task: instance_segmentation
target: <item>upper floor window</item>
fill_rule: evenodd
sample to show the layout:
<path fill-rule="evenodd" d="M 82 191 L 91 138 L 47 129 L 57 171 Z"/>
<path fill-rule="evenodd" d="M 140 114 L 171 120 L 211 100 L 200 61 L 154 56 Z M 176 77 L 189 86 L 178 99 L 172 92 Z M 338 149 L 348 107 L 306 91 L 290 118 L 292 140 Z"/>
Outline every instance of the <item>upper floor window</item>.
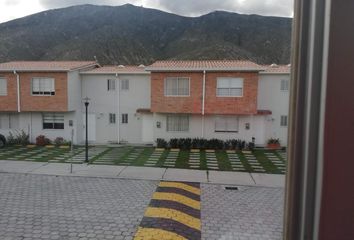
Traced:
<path fill-rule="evenodd" d="M 217 96 L 220 97 L 242 97 L 243 95 L 243 79 L 241 78 L 224 77 L 220 77 L 218 78 L 217 79 Z"/>
<path fill-rule="evenodd" d="M 114 91 L 116 88 L 115 79 L 107 79 L 107 90 L 110 91 Z"/>
<path fill-rule="evenodd" d="M 32 78 L 32 95 L 55 95 L 55 82 L 54 78 L 49 78 L 41 77 L 39 78 Z"/>
<path fill-rule="evenodd" d="M 282 115 L 280 119 L 280 126 L 285 127 L 288 125 L 288 116 L 286 115 Z"/>
<path fill-rule="evenodd" d="M 280 87 L 281 91 L 288 91 L 289 89 L 289 80 L 281 80 L 281 86 Z"/>
<path fill-rule="evenodd" d="M 216 116 L 215 121 L 215 132 L 238 132 L 239 128 L 239 121 L 238 117 L 234 116 Z"/>
<path fill-rule="evenodd" d="M 111 124 L 115 124 L 116 122 L 116 114 L 112 113 L 109 113 L 109 123 Z"/>
<path fill-rule="evenodd" d="M 44 113 L 42 117 L 43 117 L 43 129 L 64 129 L 64 116 L 63 114 L 53 113 Z"/>
<path fill-rule="evenodd" d="M 177 115 L 168 115 L 167 118 L 166 130 L 168 131 L 177 132 L 185 132 L 189 131 L 189 116 L 187 115 L 179 115 L 175 114 Z"/>
<path fill-rule="evenodd" d="M 0 78 L 0 96 L 6 96 L 7 94 L 7 79 L 5 78 Z"/>
<path fill-rule="evenodd" d="M 165 96 L 189 96 L 190 94 L 190 79 L 186 77 L 167 77 L 165 80 Z"/>
<path fill-rule="evenodd" d="M 121 90 L 129 90 L 129 79 L 122 79 L 121 82 Z"/>
<path fill-rule="evenodd" d="M 128 114 L 122 114 L 122 124 L 128 124 Z"/>

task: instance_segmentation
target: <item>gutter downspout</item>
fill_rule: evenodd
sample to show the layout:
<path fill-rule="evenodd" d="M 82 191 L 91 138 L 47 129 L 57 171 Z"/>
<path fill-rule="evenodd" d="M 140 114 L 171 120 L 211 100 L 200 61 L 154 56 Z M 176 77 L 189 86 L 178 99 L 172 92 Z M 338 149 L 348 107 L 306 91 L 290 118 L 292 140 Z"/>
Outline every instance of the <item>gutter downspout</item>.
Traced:
<path fill-rule="evenodd" d="M 118 91 L 117 99 L 118 101 L 117 110 L 117 114 L 116 121 L 118 126 L 117 129 L 117 136 L 118 144 L 120 144 L 120 81 L 118 73 L 116 73 L 116 80 L 117 80 L 116 82 L 118 86 L 116 86 L 116 90 Z"/>
<path fill-rule="evenodd" d="M 203 81 L 202 98 L 202 132 L 201 137 L 204 138 L 204 125 L 205 123 L 204 124 L 205 118 L 204 120 L 205 110 L 205 87 L 206 83 L 205 85 L 206 77 L 206 72 L 204 69 L 203 74 Z"/>
<path fill-rule="evenodd" d="M 20 112 L 21 112 L 20 101 L 20 79 L 19 75 L 16 71 L 15 69 L 13 72 L 15 76 L 16 74 L 17 86 L 17 111 Z"/>

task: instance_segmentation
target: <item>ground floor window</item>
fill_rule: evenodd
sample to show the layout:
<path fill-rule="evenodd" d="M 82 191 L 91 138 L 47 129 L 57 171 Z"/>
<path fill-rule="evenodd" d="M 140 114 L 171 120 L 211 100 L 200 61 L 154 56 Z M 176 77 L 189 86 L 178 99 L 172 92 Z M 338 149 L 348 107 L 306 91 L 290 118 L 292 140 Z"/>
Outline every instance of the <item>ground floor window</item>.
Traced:
<path fill-rule="evenodd" d="M 185 132 L 189 131 L 189 116 L 187 115 L 168 115 L 167 118 L 166 130 L 168 131 L 177 132 Z"/>
<path fill-rule="evenodd" d="M 280 119 L 280 126 L 285 127 L 287 127 L 288 123 L 288 116 L 286 115 L 282 115 Z"/>
<path fill-rule="evenodd" d="M 221 116 L 221 115 L 215 117 L 215 132 L 238 132 L 239 128 L 239 120 L 237 116 Z"/>
<path fill-rule="evenodd" d="M 43 117 L 43 129 L 64 129 L 64 116 L 63 114 L 53 113 L 44 113 L 42 117 Z"/>
<path fill-rule="evenodd" d="M 116 122 L 116 114 L 112 113 L 109 113 L 109 123 L 111 124 L 115 124 Z"/>

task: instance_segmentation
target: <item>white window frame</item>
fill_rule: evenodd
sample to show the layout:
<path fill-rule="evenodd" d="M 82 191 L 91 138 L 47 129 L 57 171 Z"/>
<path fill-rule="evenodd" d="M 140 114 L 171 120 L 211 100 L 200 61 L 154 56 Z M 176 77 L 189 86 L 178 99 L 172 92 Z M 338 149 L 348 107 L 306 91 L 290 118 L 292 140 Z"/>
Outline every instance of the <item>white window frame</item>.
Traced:
<path fill-rule="evenodd" d="M 189 97 L 190 95 L 190 77 L 166 77 L 164 80 L 164 96 L 167 97 Z M 167 94 L 167 80 L 169 79 L 173 79 L 177 81 L 177 94 Z M 187 79 L 188 81 L 188 94 L 179 94 L 179 92 L 178 83 L 180 79 Z"/>
<path fill-rule="evenodd" d="M 109 124 L 116 124 L 116 114 L 114 113 L 109 113 Z"/>
<path fill-rule="evenodd" d="M 7 88 L 8 88 L 7 85 L 7 78 L 3 77 L 0 77 L 0 96 L 7 96 L 8 93 Z"/>
<path fill-rule="evenodd" d="M 123 113 L 121 116 L 121 124 L 128 124 L 129 122 L 129 115 L 127 113 Z"/>
<path fill-rule="evenodd" d="M 280 118 L 280 126 L 283 127 L 288 127 L 288 116 L 286 115 L 281 115 Z"/>
<path fill-rule="evenodd" d="M 64 130 L 65 128 L 65 118 L 64 114 L 60 113 L 42 113 L 42 129 L 45 130 Z M 50 128 L 44 126 L 45 122 L 45 118 L 49 118 L 52 117 L 52 122 L 47 122 L 48 124 L 52 124 L 53 126 L 54 127 Z M 59 123 L 63 125 L 63 128 L 55 128 L 55 124 L 58 123 Z"/>
<path fill-rule="evenodd" d="M 289 91 L 289 87 L 290 81 L 286 79 L 282 79 L 280 83 L 280 90 L 283 92 L 287 92 Z"/>
<path fill-rule="evenodd" d="M 121 90 L 124 91 L 128 91 L 130 86 L 129 79 L 122 79 L 121 82 Z"/>
<path fill-rule="evenodd" d="M 50 77 L 33 77 L 31 80 L 31 95 L 34 96 L 54 96 L 55 94 L 55 79 Z M 34 88 L 34 80 L 39 80 L 39 88 L 41 88 L 41 85 L 45 84 L 40 82 L 47 80 L 51 80 L 52 86 L 50 87 L 52 87 L 51 91 L 40 91 L 44 89 L 39 89 L 38 93 L 33 93 L 35 92 L 33 88 Z M 50 94 L 45 94 L 48 93 Z"/>
<path fill-rule="evenodd" d="M 238 133 L 239 131 L 239 117 L 231 115 L 217 115 L 215 116 L 215 120 L 214 131 L 217 133 Z M 236 122 L 235 121 L 236 128 L 231 128 L 229 122 L 231 120 L 235 120 Z M 218 124 L 221 124 L 219 123 L 223 123 L 224 127 L 223 128 L 219 128 Z"/>
<path fill-rule="evenodd" d="M 166 131 L 169 132 L 189 132 L 190 126 L 190 119 L 189 115 L 181 114 L 171 114 L 166 116 Z M 186 126 L 178 125 L 183 123 L 182 120 L 186 120 L 187 124 Z M 172 120 L 176 122 L 172 123 L 169 121 Z M 173 126 L 171 126 L 171 124 L 176 124 Z M 177 127 L 176 125 L 177 123 Z"/>
<path fill-rule="evenodd" d="M 244 93 L 244 78 L 232 77 L 217 77 L 216 90 L 216 96 L 219 97 L 243 97 Z M 231 83 L 233 79 L 234 80 L 241 81 L 242 86 L 241 89 L 241 95 L 231 95 L 231 90 L 234 89 L 240 89 L 238 88 L 240 87 L 236 88 L 231 87 Z M 228 88 L 223 88 L 219 87 L 219 81 L 221 81 L 222 80 L 228 80 Z M 223 95 L 219 94 L 219 89 L 228 89 L 228 95 Z"/>
<path fill-rule="evenodd" d="M 116 89 L 116 83 L 115 79 L 107 79 L 107 91 L 115 91 Z"/>

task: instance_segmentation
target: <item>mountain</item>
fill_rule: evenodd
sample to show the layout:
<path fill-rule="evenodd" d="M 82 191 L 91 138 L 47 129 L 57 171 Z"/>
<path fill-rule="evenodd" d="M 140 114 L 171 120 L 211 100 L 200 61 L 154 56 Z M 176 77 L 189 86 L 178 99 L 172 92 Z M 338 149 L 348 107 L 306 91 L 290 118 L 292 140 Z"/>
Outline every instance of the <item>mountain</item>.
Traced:
<path fill-rule="evenodd" d="M 143 8 L 128 4 L 116 7 L 108 6 L 82 5 L 46 11 L 4 23 L 0 24 L 0 62 L 15 60 L 92 60 L 95 55 L 101 64 L 148 64 L 156 60 L 169 59 L 247 59 L 264 64 L 276 63 L 281 64 L 289 64 L 290 54 L 291 32 L 292 19 L 279 17 L 268 17 L 256 15 L 245 15 L 229 12 L 217 11 L 198 17 L 185 17 L 153 9 Z"/>

